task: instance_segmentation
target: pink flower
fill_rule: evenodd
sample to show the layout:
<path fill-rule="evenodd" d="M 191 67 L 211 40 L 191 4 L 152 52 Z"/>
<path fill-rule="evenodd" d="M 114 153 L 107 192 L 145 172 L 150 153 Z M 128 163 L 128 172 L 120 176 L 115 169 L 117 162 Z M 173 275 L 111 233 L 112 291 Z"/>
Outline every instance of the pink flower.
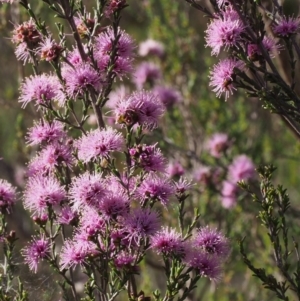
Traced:
<path fill-rule="evenodd" d="M 80 240 L 76 240 L 74 241 L 70 240 L 66 240 L 61 250 L 60 255 L 60 270 L 69 269 L 78 265 L 83 265 L 88 262 L 87 261 L 89 257 L 89 256 L 93 255 L 97 253 L 96 249 L 96 245 L 95 245 L 91 243 L 88 244 Z"/>
<path fill-rule="evenodd" d="M 27 139 L 27 143 L 31 145 L 38 145 L 44 143 L 51 143 L 56 142 L 62 139 L 66 138 L 66 132 L 64 131 L 64 127 L 62 123 L 58 121 L 55 120 L 49 123 L 50 122 L 43 120 L 38 121 L 40 122 L 35 122 L 35 125 L 29 130 Z"/>
<path fill-rule="evenodd" d="M 233 207 L 236 205 L 237 201 L 237 194 L 239 187 L 235 184 L 232 183 L 228 181 L 224 181 L 223 184 L 221 192 L 221 203 L 223 207 L 228 209 Z"/>
<path fill-rule="evenodd" d="M 243 62 L 239 61 L 235 59 L 228 58 L 226 59 L 221 61 L 216 65 L 214 66 L 212 71 L 210 73 L 210 83 L 209 85 L 213 87 L 213 91 L 216 92 L 217 97 L 220 97 L 222 93 L 225 93 L 225 100 L 227 100 L 230 94 L 233 94 L 233 91 L 237 89 L 234 87 L 234 83 L 236 76 L 235 70 L 241 70 L 244 66 Z"/>
<path fill-rule="evenodd" d="M 245 155 L 242 155 L 235 157 L 233 161 L 229 167 L 228 168 L 228 179 L 229 179 L 234 183 L 235 183 L 242 180 L 248 180 L 254 177 L 255 173 L 255 167 L 251 159 Z"/>
<path fill-rule="evenodd" d="M 98 67 L 101 72 L 105 74 L 108 72 L 108 69 L 112 68 L 114 74 L 118 77 L 122 79 L 125 76 L 132 73 L 134 69 L 133 70 L 132 63 L 132 59 L 120 57 L 116 57 L 115 61 L 113 64 L 111 61 L 110 55 L 105 54 L 107 55 L 102 55 L 101 59 L 99 59 L 98 63 Z"/>
<path fill-rule="evenodd" d="M 21 94 L 19 100 L 19 102 L 23 103 L 22 107 L 24 107 L 30 102 L 35 101 L 37 105 L 42 105 L 47 106 L 52 101 L 57 100 L 61 106 L 65 101 L 65 96 L 62 91 L 62 87 L 56 76 L 41 74 L 42 75 L 31 76 L 24 81 L 21 86 Z"/>
<path fill-rule="evenodd" d="M 277 19 L 276 24 L 273 25 L 273 30 L 276 35 L 280 37 L 287 38 L 299 32 L 300 26 L 300 20 L 299 18 L 289 17 L 284 16 L 281 20 L 278 21 Z"/>
<path fill-rule="evenodd" d="M 222 154 L 226 151 L 229 146 L 229 139 L 227 134 L 223 133 L 215 133 L 215 134 L 211 136 L 209 140 L 207 141 L 206 146 L 211 156 L 215 157 L 216 158 L 220 158 Z"/>
<path fill-rule="evenodd" d="M 53 176 L 44 177 L 38 174 L 37 176 L 29 178 L 24 194 L 24 207 L 40 215 L 47 212 L 48 206 L 52 206 L 59 205 L 62 201 L 66 199 L 66 193 L 64 189 L 60 184 L 57 179 Z"/>
<path fill-rule="evenodd" d="M 109 156 L 111 152 L 116 151 L 122 151 L 124 144 L 125 144 L 124 139 L 121 133 L 116 131 L 109 127 L 105 129 L 90 131 L 87 135 L 82 137 L 76 141 L 76 145 L 78 149 L 78 158 L 84 162 L 88 163 L 87 162 L 96 160 L 99 158 L 104 158 Z"/>
<path fill-rule="evenodd" d="M 138 53 L 139 55 L 144 57 L 145 56 L 151 55 L 160 57 L 164 57 L 163 56 L 165 52 L 165 48 L 164 46 L 161 42 L 151 39 L 149 39 L 145 41 L 140 43 Z"/>
<path fill-rule="evenodd" d="M 164 113 L 164 108 L 163 104 L 159 101 L 155 95 L 149 92 L 143 91 L 138 91 L 140 92 L 135 92 L 128 96 L 129 97 L 122 98 L 116 103 L 113 109 L 117 123 L 124 124 L 128 126 L 132 126 L 137 123 L 143 126 L 143 128 L 151 130 L 156 127 L 157 127 L 159 119 Z"/>
<path fill-rule="evenodd" d="M 208 254 L 200 252 L 197 250 L 190 252 L 185 260 L 188 266 L 189 266 L 195 269 L 197 273 L 203 277 L 206 277 L 213 281 L 218 281 L 221 277 L 222 271 L 219 257 L 215 255 L 212 256 Z"/>
<path fill-rule="evenodd" d="M 148 172 L 151 171 L 156 171 L 165 172 L 166 164 L 166 160 L 162 154 L 160 149 L 156 147 L 156 144 L 152 145 L 138 145 L 134 147 L 129 150 L 129 153 L 135 165 L 139 166 L 139 167 Z"/>
<path fill-rule="evenodd" d="M 26 247 L 22 250 L 22 255 L 24 256 L 24 260 L 26 264 L 28 264 L 30 269 L 36 273 L 37 271 L 38 265 L 40 261 L 46 258 L 47 258 L 50 253 L 50 251 L 51 245 L 48 239 L 43 235 L 39 237 L 34 237 L 30 245 Z"/>
<path fill-rule="evenodd" d="M 182 237 L 178 232 L 177 234 L 176 230 L 168 227 L 164 227 L 166 228 L 163 228 L 158 232 L 151 238 L 151 247 L 159 254 L 163 254 L 167 256 L 172 256 L 179 257 L 181 258 L 185 256 L 185 245 Z"/>
<path fill-rule="evenodd" d="M 179 180 L 174 182 L 175 187 L 176 191 L 176 196 L 179 197 L 183 196 L 194 184 L 189 180 L 181 176 Z"/>
<path fill-rule="evenodd" d="M 121 216 L 125 216 L 128 213 L 129 209 L 129 200 L 126 194 L 121 191 L 116 190 L 116 191 L 111 192 L 106 194 L 101 200 L 99 207 L 101 213 L 104 218 L 108 220 L 113 219 L 114 221 L 117 217 Z"/>
<path fill-rule="evenodd" d="M 157 95 L 158 98 L 168 110 L 169 109 L 171 108 L 181 100 L 181 96 L 179 92 L 175 89 L 170 87 L 159 86 L 155 86 L 157 87 L 154 87 L 153 93 Z"/>
<path fill-rule="evenodd" d="M 206 253 L 210 254 L 214 254 L 219 256 L 225 259 L 228 257 L 230 250 L 229 243 L 226 237 L 220 232 L 215 229 L 210 228 L 207 226 L 199 229 L 193 240 L 193 243 L 194 247 L 198 248 Z"/>
<path fill-rule="evenodd" d="M 5 180 L 0 179 L 0 214 L 3 214 L 6 210 L 8 213 L 10 212 L 12 207 L 16 201 L 17 199 L 16 189 L 9 183 Z"/>
<path fill-rule="evenodd" d="M 179 161 L 170 161 L 168 165 L 166 171 L 169 177 L 171 178 L 178 177 L 182 176 L 185 172 L 185 171 L 183 167 Z"/>
<path fill-rule="evenodd" d="M 124 58 L 130 58 L 133 56 L 133 52 L 136 46 L 131 36 L 124 31 L 119 28 L 115 34 L 113 27 L 109 27 L 106 31 L 101 33 L 95 38 L 94 51 L 94 55 L 96 59 L 100 61 L 103 55 L 109 55 L 113 49 L 113 45 L 115 40 L 117 40 L 117 46 L 116 44 L 117 52 L 117 56 Z"/>
<path fill-rule="evenodd" d="M 76 211 L 74 211 L 74 209 L 68 206 L 65 206 L 61 208 L 60 209 L 56 214 L 57 215 L 56 220 L 56 221 L 58 224 L 69 225 L 73 223 L 78 217 L 78 215 Z"/>
<path fill-rule="evenodd" d="M 66 90 L 69 96 L 72 97 L 80 95 L 81 96 L 90 89 L 94 89 L 95 91 L 99 91 L 101 84 L 101 79 L 98 73 L 90 64 L 86 63 L 81 63 L 76 66 L 76 68 L 73 68 L 65 64 L 62 68 L 62 76 L 66 83 Z"/>
<path fill-rule="evenodd" d="M 175 188 L 168 179 L 163 177 L 159 177 L 155 174 L 149 173 L 147 177 L 145 178 L 137 189 L 135 193 L 136 198 L 144 203 L 145 202 L 149 200 L 150 201 L 159 201 L 163 206 L 167 205 L 171 196 L 175 194 Z"/>
<path fill-rule="evenodd" d="M 57 60 L 63 50 L 63 48 L 54 41 L 51 37 L 47 37 L 40 42 L 39 47 L 37 47 L 36 52 L 39 53 L 42 60 L 51 61 Z"/>
<path fill-rule="evenodd" d="M 32 176 L 38 174 L 46 174 L 50 173 L 54 171 L 56 167 L 61 166 L 65 166 L 71 169 L 73 162 L 72 149 L 70 145 L 67 145 L 59 143 L 55 143 L 48 145 L 40 152 L 31 161 L 28 166 L 28 176 Z"/>
<path fill-rule="evenodd" d="M 23 60 L 25 65 L 26 61 L 32 62 L 32 56 L 34 56 L 34 50 L 37 46 L 41 39 L 41 36 L 35 25 L 34 21 L 31 18 L 30 20 L 23 23 L 19 25 L 16 25 L 13 31 L 12 42 L 17 45 L 15 52 L 16 56 L 18 60 Z"/>
<path fill-rule="evenodd" d="M 133 81 L 138 89 L 142 89 L 147 83 L 151 86 L 153 86 L 157 81 L 161 79 L 162 75 L 159 66 L 155 65 L 154 63 L 148 62 L 143 62 L 137 67 L 135 72 L 133 75 Z"/>
<path fill-rule="evenodd" d="M 245 27 L 243 23 L 239 18 L 238 14 L 233 10 L 226 10 L 223 14 L 223 16 L 217 19 L 213 19 L 213 20 L 209 25 L 206 31 L 206 38 L 207 46 L 212 47 L 212 55 L 218 55 L 223 46 L 226 50 L 230 48 L 236 47 L 242 40 L 242 35 L 245 31 Z"/>
<path fill-rule="evenodd" d="M 193 177 L 196 182 L 203 184 L 206 186 L 207 185 L 211 182 L 212 174 L 212 172 L 211 167 L 205 166 L 200 166 L 194 170 Z"/>
<path fill-rule="evenodd" d="M 105 7 L 104 14 L 106 18 L 111 18 L 112 15 L 116 12 L 120 10 L 126 6 L 126 0 L 108 0 Z"/>
<path fill-rule="evenodd" d="M 104 181 L 101 174 L 97 173 L 91 175 L 89 172 L 85 172 L 84 174 L 78 177 L 72 179 L 72 181 L 69 192 L 69 197 L 74 209 L 77 210 L 88 207 L 99 209 L 100 202 L 105 195 L 105 186 Z"/>
<path fill-rule="evenodd" d="M 128 237 L 130 244 L 133 243 L 139 245 L 141 240 L 154 235 L 159 228 L 159 217 L 157 212 L 148 208 L 144 209 L 139 208 L 132 211 L 121 221 L 121 225 L 127 233 L 126 239 Z"/>
<path fill-rule="evenodd" d="M 88 207 L 82 211 L 80 221 L 80 227 L 78 228 L 79 234 L 80 232 L 82 236 L 87 238 L 88 239 L 94 238 L 100 233 L 104 231 L 105 231 L 106 224 L 106 220 L 101 216 L 100 216 L 98 212 Z"/>

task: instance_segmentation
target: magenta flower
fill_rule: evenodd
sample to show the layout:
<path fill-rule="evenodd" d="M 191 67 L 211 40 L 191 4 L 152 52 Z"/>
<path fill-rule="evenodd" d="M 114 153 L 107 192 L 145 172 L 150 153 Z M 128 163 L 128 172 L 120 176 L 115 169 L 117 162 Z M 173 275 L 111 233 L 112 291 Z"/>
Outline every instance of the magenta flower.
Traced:
<path fill-rule="evenodd" d="M 211 167 L 205 166 L 201 165 L 203 166 L 199 166 L 194 170 L 193 177 L 195 181 L 202 184 L 206 186 L 211 182 L 212 174 L 212 172 Z"/>
<path fill-rule="evenodd" d="M 170 161 L 168 165 L 166 171 L 167 175 L 171 178 L 178 177 L 182 176 L 185 172 L 185 171 L 183 167 L 179 161 Z"/>
<path fill-rule="evenodd" d="M 123 251 L 119 253 L 118 253 L 114 261 L 115 266 L 119 269 L 126 268 L 132 268 L 132 264 L 133 266 L 135 263 L 136 257 L 130 254 Z"/>
<path fill-rule="evenodd" d="M 208 227 L 203 227 L 199 229 L 193 240 L 193 245 L 208 254 L 214 254 L 220 256 L 220 257 L 225 259 L 228 257 L 230 250 L 229 243 L 226 237 L 220 232 L 215 229 L 212 229 L 207 226 Z"/>
<path fill-rule="evenodd" d="M 214 66 L 212 71 L 210 73 L 210 87 L 211 85 L 213 87 L 213 91 L 217 93 L 217 97 L 220 97 L 222 93 L 225 93 L 225 100 L 227 100 L 230 94 L 233 94 L 233 90 L 236 90 L 235 86 L 234 88 L 234 83 L 236 76 L 235 70 L 241 70 L 244 66 L 243 62 L 231 58 L 227 58 L 227 59 L 220 61 L 218 64 Z"/>
<path fill-rule="evenodd" d="M 132 79 L 138 89 L 142 89 L 147 83 L 151 86 L 153 86 L 156 82 L 162 78 L 160 67 L 153 63 L 149 62 L 143 62 L 137 67 Z"/>
<path fill-rule="evenodd" d="M 109 127 L 101 130 L 99 129 L 89 132 L 86 136 L 82 136 L 79 140 L 76 141 L 76 145 L 78 149 L 78 158 L 84 162 L 88 163 L 87 162 L 96 160 L 99 158 L 104 158 L 109 156 L 111 152 L 116 151 L 122 151 L 124 144 L 125 144 L 124 139 L 121 133 Z"/>
<path fill-rule="evenodd" d="M 5 212 L 6 210 L 8 213 L 10 212 L 12 207 L 16 201 L 17 200 L 17 196 L 16 189 L 9 183 L 5 180 L 0 179 L 0 214 Z"/>
<path fill-rule="evenodd" d="M 132 211 L 121 220 L 121 225 L 127 233 L 126 238 L 129 240 L 130 244 L 134 243 L 139 246 L 141 240 L 145 239 L 148 237 L 152 236 L 156 233 L 159 228 L 159 216 L 157 212 L 150 209 L 143 209 L 139 208 Z"/>
<path fill-rule="evenodd" d="M 227 134 L 223 133 L 216 133 L 210 137 L 206 144 L 206 148 L 207 148 L 211 156 L 215 157 L 216 158 L 220 158 L 222 154 L 226 151 L 229 146 L 229 139 Z"/>
<path fill-rule="evenodd" d="M 195 250 L 189 254 L 185 260 L 188 266 L 189 266 L 195 269 L 197 273 L 203 277 L 206 277 L 213 281 L 217 281 L 221 278 L 222 272 L 221 266 L 220 263 L 220 258 L 215 255 L 214 256 L 204 253 Z"/>
<path fill-rule="evenodd" d="M 109 55 L 103 55 L 99 61 L 98 62 L 98 66 L 99 70 L 103 73 L 107 72 L 109 68 L 113 68 L 113 72 L 117 77 L 121 78 L 128 75 L 132 73 L 134 69 L 133 70 L 132 63 L 132 59 L 120 57 L 117 57 L 113 65 L 110 65 L 110 61 L 111 59 Z"/>
<path fill-rule="evenodd" d="M 71 168 L 73 162 L 72 149 L 70 145 L 66 145 L 57 143 L 54 143 L 47 146 L 40 152 L 36 156 L 30 163 L 28 167 L 28 173 L 27 171 L 28 176 L 32 176 L 38 174 L 47 174 L 53 172 L 57 166 L 65 166 Z"/>
<path fill-rule="evenodd" d="M 171 196 L 175 194 L 175 188 L 167 178 L 157 176 L 157 175 L 150 173 L 142 182 L 135 192 L 135 197 L 143 203 L 149 200 L 155 201 L 159 201 L 163 206 L 167 205 Z"/>
<path fill-rule="evenodd" d="M 94 89 L 95 91 L 99 91 L 101 84 L 101 79 L 99 73 L 89 64 L 87 63 L 77 64 L 76 68 L 73 68 L 65 64 L 62 68 L 62 76 L 66 83 L 66 90 L 69 96 L 72 97 L 80 95 L 81 96 L 90 89 Z"/>
<path fill-rule="evenodd" d="M 273 30 L 276 35 L 283 38 L 287 38 L 299 32 L 300 26 L 300 18 L 288 17 L 284 16 L 281 20 L 278 21 L 277 19 L 276 24 L 273 25 Z"/>
<path fill-rule="evenodd" d="M 27 143 L 31 145 L 38 145 L 44 143 L 51 143 L 56 142 L 62 139 L 66 138 L 66 132 L 64 131 L 64 127 L 62 123 L 58 121 L 55 120 L 49 123 L 49 122 L 44 120 L 40 120 L 40 121 L 35 123 L 33 127 L 29 130 L 27 138 Z"/>
<path fill-rule="evenodd" d="M 123 30 L 119 28 L 115 35 L 114 30 L 111 26 L 104 32 L 103 32 L 96 37 L 94 47 L 94 55 L 96 59 L 100 61 L 103 55 L 108 55 L 111 53 L 114 41 L 117 39 L 117 56 L 124 58 L 130 58 L 133 56 L 133 52 L 136 47 L 134 42 L 130 35 Z"/>
<path fill-rule="evenodd" d="M 68 61 L 76 68 L 78 66 L 82 65 L 83 63 L 83 61 L 80 54 L 78 50 L 78 48 L 74 48 L 71 52 L 68 52 L 67 57 Z M 86 50 L 85 48 L 84 50 Z"/>
<path fill-rule="evenodd" d="M 78 265 L 83 265 L 87 263 L 88 257 L 97 253 L 96 249 L 96 245 L 95 245 L 91 243 L 88 244 L 80 240 L 70 241 L 72 240 L 66 240 L 61 250 L 60 255 L 60 270 L 69 269 Z"/>
<path fill-rule="evenodd" d="M 69 192 L 69 197 L 74 209 L 77 210 L 88 207 L 99 208 L 100 201 L 105 195 L 105 186 L 104 181 L 101 174 L 97 173 L 91 175 L 89 172 L 85 172 L 84 174 L 78 177 L 72 179 L 72 181 Z"/>
<path fill-rule="evenodd" d="M 109 220 L 112 219 L 116 220 L 115 219 L 120 216 L 124 216 L 128 213 L 129 209 L 129 200 L 126 194 L 118 191 L 117 189 L 116 191 L 109 193 L 107 193 L 101 201 L 99 205 L 99 208 L 101 213 L 104 218 Z"/>
<path fill-rule="evenodd" d="M 78 229 L 80 233 L 84 236 L 88 238 L 94 238 L 96 235 L 105 230 L 105 228 L 106 224 L 104 219 L 98 213 L 98 212 L 90 208 L 85 208 L 82 213 L 80 221 L 80 228 Z"/>
<path fill-rule="evenodd" d="M 170 87 L 161 86 L 157 86 L 155 87 L 154 88 L 153 93 L 157 95 L 158 98 L 168 110 L 169 109 L 171 108 L 181 100 L 181 96 L 179 92 L 175 89 Z"/>
<path fill-rule="evenodd" d="M 62 87 L 56 76 L 41 74 L 42 75 L 31 76 L 25 79 L 21 86 L 21 94 L 19 100 L 22 104 L 23 109 L 29 102 L 36 102 L 37 105 L 42 105 L 46 106 L 50 104 L 51 101 L 57 101 L 61 106 L 65 101 L 65 96 L 62 91 Z"/>
<path fill-rule="evenodd" d="M 38 265 L 40 261 L 48 257 L 50 253 L 51 244 L 50 243 L 48 239 L 43 235 L 39 237 L 34 237 L 30 245 L 26 247 L 22 250 L 22 254 L 24 258 L 25 263 L 29 265 L 30 270 L 34 271 L 36 274 L 38 266 Z"/>
<path fill-rule="evenodd" d="M 177 181 L 174 181 L 175 189 L 177 197 L 179 197 L 185 194 L 194 184 L 192 184 L 192 182 L 187 179 L 183 177 L 179 177 L 181 178 Z"/>
<path fill-rule="evenodd" d="M 29 178 L 24 194 L 24 207 L 40 215 L 43 213 L 47 212 L 48 206 L 52 206 L 59 205 L 62 201 L 66 199 L 66 193 L 64 189 L 60 184 L 57 179 L 53 176 L 44 177 L 38 174 L 37 176 Z"/>
<path fill-rule="evenodd" d="M 206 31 L 206 38 L 207 46 L 212 47 L 212 55 L 217 55 L 220 53 L 222 46 L 226 50 L 230 48 L 236 47 L 242 40 L 242 35 L 245 31 L 245 27 L 243 23 L 239 18 L 238 14 L 233 10 L 226 10 L 223 14 L 223 16 L 217 19 L 213 19 L 213 20 L 209 25 Z"/>
<path fill-rule="evenodd" d="M 111 91 L 108 97 L 109 97 L 109 99 L 106 104 L 107 107 L 113 110 L 120 104 L 125 100 L 130 93 L 130 89 L 126 86 L 125 85 L 121 85 L 116 88 L 116 89 Z"/>
<path fill-rule="evenodd" d="M 138 145 L 134 147 L 129 150 L 129 153 L 135 165 L 136 165 L 144 170 L 148 172 L 152 171 L 156 171 L 165 172 L 166 166 L 166 160 L 163 156 L 160 149 L 156 147 L 156 144 L 152 145 Z"/>
<path fill-rule="evenodd" d="M 76 211 L 74 211 L 74 209 L 68 206 L 65 206 L 61 208 L 60 209 L 56 214 L 56 221 L 58 224 L 69 225 L 73 224 L 73 223 L 78 217 L 78 215 Z"/>
<path fill-rule="evenodd" d="M 146 129 L 150 130 L 157 127 L 158 121 L 164 112 L 164 108 L 163 104 L 159 101 L 155 95 L 149 92 L 143 91 L 138 91 L 140 92 L 135 92 L 128 96 L 129 97 L 122 98 L 115 104 L 115 108 L 112 108 L 114 112 L 117 122 L 121 124 L 126 124 L 127 126 L 131 126 L 137 123 L 141 125 Z"/>
<path fill-rule="evenodd" d="M 242 155 L 235 157 L 233 161 L 229 167 L 228 168 L 228 179 L 235 183 L 242 180 L 248 180 L 254 177 L 255 173 L 255 167 L 251 159 L 245 155 Z"/>
<path fill-rule="evenodd" d="M 184 257 L 186 252 L 185 248 L 185 244 L 181 235 L 174 229 L 168 227 L 164 227 L 166 228 L 163 228 L 158 232 L 151 238 L 151 245 L 154 250 L 159 254 L 163 254 L 167 256 Z"/>
<path fill-rule="evenodd" d="M 274 58 L 278 52 L 283 49 L 282 45 L 278 44 L 274 39 L 270 37 L 264 36 L 262 43 L 265 48 L 272 58 Z"/>
<path fill-rule="evenodd" d="M 165 50 L 165 49 L 164 45 L 160 42 L 152 39 L 149 39 L 145 41 L 140 43 L 139 47 L 138 54 L 143 57 L 150 55 L 156 56 L 160 57 L 160 58 L 164 56 Z"/>
<path fill-rule="evenodd" d="M 237 201 L 237 194 L 239 187 L 235 184 L 232 183 L 228 181 L 224 181 L 223 184 L 221 192 L 221 203 L 223 207 L 228 209 L 233 207 L 236 205 Z"/>

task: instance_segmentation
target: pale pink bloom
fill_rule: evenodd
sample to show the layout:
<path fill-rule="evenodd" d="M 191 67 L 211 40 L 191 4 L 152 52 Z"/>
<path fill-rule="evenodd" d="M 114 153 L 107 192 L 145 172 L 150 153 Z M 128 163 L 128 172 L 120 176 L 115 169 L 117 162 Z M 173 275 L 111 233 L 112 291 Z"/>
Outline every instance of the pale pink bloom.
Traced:
<path fill-rule="evenodd" d="M 251 159 L 245 155 L 240 155 L 236 157 L 235 157 L 233 161 L 229 167 L 228 168 L 228 179 L 235 183 L 242 180 L 248 180 L 254 177 L 255 173 L 255 167 Z"/>
<path fill-rule="evenodd" d="M 230 94 L 233 94 L 233 91 L 236 90 L 234 83 L 236 76 L 236 71 L 243 69 L 244 63 L 235 59 L 230 58 L 226 58 L 213 67 L 213 70 L 210 71 L 210 83 L 209 85 L 213 87 L 213 91 L 216 92 L 217 97 L 220 97 L 222 93 L 225 93 L 225 100 L 227 100 Z"/>
<path fill-rule="evenodd" d="M 63 48 L 58 44 L 50 37 L 46 37 L 40 42 L 39 47 L 36 48 L 36 51 L 40 56 L 42 60 L 51 61 L 57 60 L 63 50 Z"/>
<path fill-rule="evenodd" d="M 186 252 L 185 248 L 185 244 L 182 237 L 175 229 L 167 227 L 166 227 L 164 228 L 163 228 L 158 232 L 151 238 L 151 247 L 159 254 L 163 254 L 167 256 L 173 256 L 181 258 L 185 256 Z"/>
<path fill-rule="evenodd" d="M 216 19 L 213 19 L 209 25 L 206 31 L 206 38 L 207 46 L 212 47 L 212 55 L 218 55 L 223 47 L 226 50 L 230 48 L 237 47 L 238 43 L 242 42 L 242 35 L 245 31 L 245 27 L 243 23 L 239 18 L 238 14 L 233 10 L 226 10 L 223 15 Z"/>
<path fill-rule="evenodd" d="M 66 199 L 66 193 L 64 189 L 60 184 L 57 179 L 53 176 L 43 177 L 45 176 L 37 175 L 37 176 L 29 178 L 24 194 L 24 207 L 29 210 L 40 215 L 47 212 L 49 206 L 54 206 L 59 204 Z"/>
<path fill-rule="evenodd" d="M 101 80 L 100 76 L 96 70 L 88 63 L 82 63 L 73 68 L 67 64 L 63 65 L 62 70 L 62 76 L 66 83 L 66 91 L 70 97 L 79 96 L 77 95 L 83 96 L 85 92 L 87 92 L 91 89 L 95 91 L 99 91 L 101 84 Z"/>
<path fill-rule="evenodd" d="M 124 139 L 121 133 L 109 127 L 101 130 L 99 129 L 89 132 L 86 136 L 82 136 L 79 140 L 76 141 L 76 146 L 78 150 L 78 158 L 84 162 L 94 161 L 100 158 L 104 158 L 109 156 L 113 151 L 122 151 L 123 147 L 125 143 Z"/>
<path fill-rule="evenodd" d="M 150 172 L 148 175 L 142 182 L 137 189 L 135 193 L 136 199 L 143 203 L 147 201 L 156 201 L 160 202 L 165 207 L 169 202 L 170 198 L 175 194 L 175 188 L 173 184 L 166 178 L 162 176 L 158 176 Z"/>
<path fill-rule="evenodd" d="M 211 255 L 204 253 L 198 251 L 200 250 L 195 250 L 192 252 L 190 252 L 187 256 L 185 260 L 187 265 L 190 267 L 194 268 L 197 273 L 203 277 L 206 277 L 213 281 L 217 281 L 220 280 L 222 274 L 221 263 L 221 259 L 219 256 L 215 255 Z"/>
<path fill-rule="evenodd" d="M 153 171 L 165 172 L 166 166 L 166 160 L 163 155 L 160 149 L 156 147 L 157 145 L 158 144 L 151 145 L 147 145 L 143 144 L 145 145 L 138 145 L 130 149 L 129 152 L 134 164 L 146 171 L 148 172 Z"/>
<path fill-rule="evenodd" d="M 165 52 L 165 48 L 164 46 L 161 42 L 151 39 L 149 39 L 145 41 L 140 43 L 138 53 L 139 55 L 144 57 L 145 56 L 152 55 L 160 57 L 164 57 L 163 56 Z"/>
<path fill-rule="evenodd" d="M 228 181 L 224 181 L 222 186 L 221 195 L 221 203 L 223 207 L 228 209 L 233 207 L 236 205 L 237 201 L 238 186 Z"/>
<path fill-rule="evenodd" d="M 62 123 L 56 120 L 49 122 L 45 120 L 40 120 L 39 122 L 35 122 L 34 126 L 29 130 L 27 138 L 27 143 L 31 145 L 36 145 L 44 143 L 52 143 L 60 140 L 66 138 L 66 132 L 64 131 L 64 127 Z"/>
<path fill-rule="evenodd" d="M 206 144 L 206 148 L 207 148 L 211 156 L 215 157 L 216 158 L 220 158 L 222 154 L 226 151 L 229 146 L 229 139 L 227 134 L 223 133 L 216 133 L 210 137 Z"/>
<path fill-rule="evenodd" d="M 16 190 L 12 185 L 5 180 L 0 179 L 0 214 L 2 214 L 5 212 L 10 212 L 12 207 L 15 203 L 17 199 L 17 195 Z"/>
<path fill-rule="evenodd" d="M 133 243 L 140 245 L 140 241 L 152 236 L 156 233 L 159 228 L 159 216 L 157 212 L 148 208 L 146 209 L 137 208 L 133 210 L 121 220 L 121 225 L 127 233 L 127 237 L 131 245 Z"/>
<path fill-rule="evenodd" d="M 193 238 L 193 243 L 194 247 L 199 249 L 209 254 L 214 254 L 219 256 L 225 260 L 228 256 L 230 252 L 230 248 L 228 239 L 219 231 L 215 229 L 210 228 L 207 226 L 199 229 L 195 236 Z"/>
<path fill-rule="evenodd" d="M 38 265 L 40 261 L 48 257 L 50 254 L 51 245 L 48 238 L 47 238 L 43 235 L 39 236 L 41 237 L 34 237 L 32 241 L 29 246 L 25 247 L 22 251 L 22 254 L 24 258 L 25 263 L 29 265 L 30 270 L 34 271 L 36 274 L 38 266 Z"/>
<path fill-rule="evenodd" d="M 147 83 L 151 86 L 153 86 L 156 82 L 162 78 L 161 70 L 159 66 L 151 62 L 143 62 L 137 67 L 132 79 L 138 89 L 140 89 L 144 88 Z"/>
<path fill-rule="evenodd" d="M 90 174 L 89 172 L 85 172 L 84 174 L 72 179 L 72 181 L 69 192 L 69 197 L 74 209 L 77 210 L 88 207 L 99 209 L 100 202 L 105 195 L 105 186 L 103 178 L 101 173 Z"/>
<path fill-rule="evenodd" d="M 65 96 L 63 92 L 63 89 L 57 77 L 52 75 L 42 74 L 41 75 L 31 76 L 25 79 L 21 86 L 20 90 L 21 96 L 20 94 L 19 102 L 23 103 L 21 107 L 25 107 L 29 102 L 34 102 L 38 105 L 48 106 L 51 102 L 56 100 L 60 105 L 64 104 L 65 100 Z"/>

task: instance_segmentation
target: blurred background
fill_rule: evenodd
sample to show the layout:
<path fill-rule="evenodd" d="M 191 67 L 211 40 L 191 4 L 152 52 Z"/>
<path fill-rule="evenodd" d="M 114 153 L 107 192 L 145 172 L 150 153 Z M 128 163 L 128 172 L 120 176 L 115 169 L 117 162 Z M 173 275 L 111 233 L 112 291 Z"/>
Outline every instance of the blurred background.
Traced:
<path fill-rule="evenodd" d="M 199 11 L 190 7 L 185 1 L 153 0 L 128 0 L 129 7 L 124 10 L 121 25 L 136 41 L 137 45 L 148 39 L 153 39 L 162 43 L 165 54 L 161 57 L 141 57 L 137 55 L 137 66 L 144 61 L 152 62 L 161 68 L 162 76 L 159 83 L 177 90 L 180 95 L 180 101 L 170 106 L 160 126 L 148 140 L 159 141 L 159 145 L 172 163 L 180 164 L 186 176 L 194 179 L 197 184 L 189 200 L 189 206 L 200 208 L 201 216 L 199 226 L 206 225 L 219 228 L 229 237 L 232 244 L 232 252 L 230 258 L 224 265 L 224 275 L 220 282 L 213 284 L 205 279 L 201 280 L 190 300 L 222 301 L 237 300 L 277 300 L 274 295 L 265 290 L 243 263 L 239 251 L 238 241 L 245 236 L 245 248 L 250 257 L 259 266 L 263 264 L 267 271 L 276 273 L 268 239 L 257 218 L 258 209 L 248 196 L 241 192 L 235 206 L 228 208 L 223 207 L 220 201 L 220 192 L 207 184 L 201 176 L 196 177 L 197 172 L 207 166 L 214 170 L 227 167 L 235 156 L 245 154 L 252 159 L 255 165 L 273 163 L 277 168 L 275 182 L 281 184 L 288 189 L 294 211 L 289 221 L 296 237 L 300 240 L 299 215 L 300 210 L 299 167 L 300 143 L 286 125 L 282 123 L 281 118 L 263 109 L 258 99 L 250 98 L 238 91 L 225 102 L 209 90 L 209 70 L 220 58 L 212 57 L 210 48 L 205 48 L 205 31 L 209 20 Z M 27 106 L 25 111 L 18 102 L 20 84 L 23 78 L 33 73 L 30 66 L 24 66 L 16 60 L 11 39 L 11 32 L 14 26 L 28 19 L 27 15 L 17 4 L 0 6 L 0 105 L 0 158 L 0 177 L 8 180 L 22 190 L 26 165 L 35 150 L 25 146 L 26 131 L 37 117 L 34 107 Z M 52 272 L 45 267 L 40 275 L 29 274 L 27 268 L 21 267 L 15 272 L 21 274 L 26 287 L 30 292 L 31 300 L 58 300 L 55 279 Z M 156 287 L 164 289 L 161 268 L 154 255 L 152 259 L 145 263 L 139 281 L 139 286 L 148 296 Z M 20 201 L 12 217 L 12 228 L 16 229 L 19 240 L 20 249 L 24 240 L 29 238 L 34 229 Z M 213 158 L 205 149 L 205 143 L 214 133 L 227 133 L 231 145 L 223 158 Z M 57 32 L 51 15 L 47 13 L 47 7 L 40 1 L 31 1 L 37 13 L 53 31 Z M 286 14 L 297 16 L 299 9 L 299 2 L 295 0 L 286 0 L 282 3 Z M 276 65 L 282 74 L 286 73 L 285 55 L 284 50 L 276 59 Z M 134 85 L 128 78 L 121 82 L 116 82 L 115 89 L 122 84 L 134 90 Z M 168 223 L 176 225 L 176 218 L 166 217 Z M 20 255 L 16 253 L 16 262 L 21 261 Z M 198 3 L 212 7 L 203 0 Z M 92 1 L 87 1 L 87 6 L 92 8 Z M 267 0 L 264 5 L 269 7 Z M 45 70 L 50 69 L 45 65 Z"/>

